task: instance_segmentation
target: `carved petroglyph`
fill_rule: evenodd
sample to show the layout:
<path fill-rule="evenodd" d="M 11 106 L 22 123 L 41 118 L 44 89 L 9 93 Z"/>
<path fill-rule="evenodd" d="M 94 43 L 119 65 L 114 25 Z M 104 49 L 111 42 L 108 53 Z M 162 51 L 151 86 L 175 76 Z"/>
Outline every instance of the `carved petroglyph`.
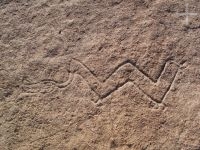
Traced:
<path fill-rule="evenodd" d="M 58 83 L 57 81 L 49 79 L 45 79 L 38 82 L 34 83 L 29 82 L 29 81 L 23 84 L 21 87 L 22 90 L 27 93 L 49 93 L 53 91 L 55 87 L 60 88 L 64 88 L 71 84 L 71 83 L 73 79 L 73 76 L 70 72 L 69 77 L 68 81 L 67 81 L 63 83 Z"/>
<path fill-rule="evenodd" d="M 73 59 L 71 63 L 71 69 L 70 67 L 71 72 L 75 74 L 79 74 L 81 76 L 85 79 L 92 90 L 98 95 L 100 99 L 103 99 L 107 97 L 116 90 L 124 85 L 129 82 L 133 82 L 140 90 L 154 101 L 158 103 L 161 103 L 169 90 L 174 80 L 179 68 L 179 65 L 174 62 L 170 61 L 166 63 L 162 70 L 160 71 L 160 75 L 156 81 L 154 80 L 148 75 L 138 68 L 132 60 L 127 60 L 118 65 L 103 82 L 100 82 L 92 71 L 84 64 L 79 61 L 80 60 Z"/>
<path fill-rule="evenodd" d="M 134 61 L 128 59 L 117 65 L 104 81 L 101 82 L 91 70 L 83 63 L 76 59 L 72 59 L 70 67 L 70 73 L 69 80 L 63 83 L 59 83 L 53 80 L 47 79 L 49 80 L 43 80 L 39 82 L 35 83 L 27 83 L 22 86 L 23 91 L 27 93 L 49 93 L 53 91 L 55 87 L 60 88 L 66 88 L 73 80 L 74 74 L 80 75 L 83 79 L 87 81 L 88 84 L 92 91 L 93 91 L 98 95 L 99 99 L 103 99 L 107 97 L 112 93 L 127 83 L 130 82 L 134 83 L 142 92 L 155 102 L 160 103 L 162 102 L 170 88 L 174 80 L 180 66 L 174 62 L 170 61 L 166 62 L 162 69 L 158 71 L 159 76 L 156 80 L 151 78 L 150 76 L 143 71 L 136 65 Z"/>

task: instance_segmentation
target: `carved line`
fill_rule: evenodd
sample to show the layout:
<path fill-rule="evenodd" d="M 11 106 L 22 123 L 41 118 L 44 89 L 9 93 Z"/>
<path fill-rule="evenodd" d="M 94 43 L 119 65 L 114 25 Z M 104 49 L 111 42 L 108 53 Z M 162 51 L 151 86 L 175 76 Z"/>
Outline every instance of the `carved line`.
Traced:
<path fill-rule="evenodd" d="M 155 83 L 158 81 L 154 79 L 144 72 L 143 70 L 139 69 L 139 67 L 135 64 L 137 63 L 132 60 L 128 59 L 124 61 L 117 65 L 113 70 L 114 71 L 111 71 L 107 77 L 102 81 L 102 83 L 107 81 L 117 70 L 127 64 L 130 64 L 136 68 L 143 74 L 147 77 L 153 82 Z M 90 72 L 93 76 L 97 78 L 95 73 L 89 69 L 86 65 L 79 60 L 75 58 L 73 58 L 73 60 L 77 61 L 83 65 L 89 72 L 90 70 Z M 160 75 L 162 72 L 161 70 L 161 72 Z M 101 82 L 100 80 L 99 82 Z"/>
<path fill-rule="evenodd" d="M 84 69 L 85 69 L 90 72 L 90 73 L 98 82 L 103 84 L 118 70 L 125 65 L 128 64 L 132 65 L 134 67 L 142 74 L 146 77 L 153 83 L 157 84 L 160 79 L 164 73 L 166 68 L 166 63 L 167 65 L 168 59 L 165 63 L 161 68 L 159 74 L 158 78 L 156 80 L 152 78 L 147 74 L 143 71 L 137 66 L 136 65 L 134 61 L 128 59 L 124 61 L 115 67 L 113 71 L 109 74 L 103 82 L 99 81 L 99 80 L 93 72 L 84 64 L 80 61 L 76 59 L 72 59 L 75 61 L 76 61 L 81 64 L 83 70 Z M 96 93 L 99 97 L 101 99 L 103 99 L 107 97 L 115 91 L 129 82 L 133 82 L 138 88 L 140 90 L 151 99 L 156 102 L 158 103 L 162 103 L 163 100 L 170 89 L 171 86 L 175 79 L 176 75 L 178 71 L 178 69 L 172 72 L 174 73 L 174 74 L 169 84 L 166 88 L 165 92 L 164 93 L 160 99 L 160 100 L 155 99 L 155 98 L 146 92 L 141 87 L 137 85 L 137 83 L 132 80 L 129 78 L 128 78 L 123 82 L 117 85 L 112 89 L 103 94 L 101 94 L 92 87 L 91 87 L 89 83 L 88 84 L 92 91 Z M 76 74 L 79 74 L 84 80 L 85 78 L 83 77 L 85 76 L 80 73 L 73 72 Z M 173 63 L 177 65 L 178 67 L 180 66 L 176 63 L 171 61 L 171 63 Z M 88 82 L 87 79 L 86 81 Z"/>
<path fill-rule="evenodd" d="M 50 79 L 45 79 L 38 82 L 32 83 L 27 83 L 22 85 L 21 88 L 24 89 L 23 86 L 32 86 L 42 84 L 52 83 L 53 85 L 59 88 L 65 88 L 72 83 L 72 81 L 74 77 L 70 72 L 68 81 L 64 82 L 65 83 L 60 83 L 57 81 Z"/>
<path fill-rule="evenodd" d="M 177 76 L 178 72 L 178 70 L 177 70 L 173 79 L 170 85 L 167 89 L 165 93 L 162 98 L 162 102 L 163 102 L 166 96 L 170 90 L 172 85 L 174 82 Z"/>
<path fill-rule="evenodd" d="M 109 90 L 105 91 L 102 93 L 96 89 L 97 90 L 94 89 L 84 76 L 84 74 L 82 73 L 78 73 L 75 71 L 74 73 L 71 69 L 72 64 L 73 66 L 73 61 L 74 61 L 78 62 L 79 68 L 81 65 L 81 69 L 83 69 L 89 72 L 89 73 L 92 77 L 90 78 L 95 78 L 95 80 L 99 82 L 100 86 L 99 84 L 100 89 L 102 89 L 104 84 L 111 78 L 113 74 L 118 73 L 117 71 L 120 70 L 121 67 L 123 71 L 127 71 L 127 68 L 123 68 L 123 66 L 127 65 L 131 65 L 132 69 L 131 71 L 133 72 L 135 68 L 140 72 L 139 77 L 141 76 L 145 76 L 151 83 L 149 83 L 156 87 L 156 85 L 160 80 L 162 76 L 165 72 L 167 63 L 170 60 L 166 60 L 163 64 L 159 70 L 157 79 L 154 79 L 151 77 L 138 67 L 134 61 L 128 59 L 117 65 L 109 75 L 102 81 L 101 81 L 96 77 L 95 73 L 90 70 L 87 66 L 80 61 L 76 59 L 72 59 L 70 69 L 70 73 L 68 81 L 63 83 L 58 83 L 58 82 L 51 79 L 48 79 L 42 80 L 39 82 L 25 85 L 33 85 L 51 83 L 59 88 L 65 88 L 70 84 L 71 84 L 74 78 L 73 73 L 74 74 L 78 74 L 85 80 L 86 80 L 89 86 L 93 92 L 97 94 L 100 100 L 104 99 L 110 95 L 115 91 L 129 82 L 131 82 L 135 84 L 138 88 L 141 91 L 148 97 L 152 100 L 158 103 L 162 103 L 170 89 L 172 84 L 174 81 L 178 71 L 178 69 L 174 72 L 173 70 L 174 75 L 173 78 L 167 79 L 170 80 L 167 86 L 162 88 L 166 88 L 160 95 L 162 96 L 157 98 L 159 99 L 154 98 L 154 97 L 151 91 L 149 94 L 146 90 L 141 87 L 140 86 L 140 82 L 139 84 L 129 77 L 123 76 L 124 81 L 121 82 L 116 85 Z M 179 66 L 177 63 L 171 61 L 171 63 L 173 63 Z M 159 88 L 158 91 L 159 93 Z M 98 100 L 97 103 L 99 102 Z"/>

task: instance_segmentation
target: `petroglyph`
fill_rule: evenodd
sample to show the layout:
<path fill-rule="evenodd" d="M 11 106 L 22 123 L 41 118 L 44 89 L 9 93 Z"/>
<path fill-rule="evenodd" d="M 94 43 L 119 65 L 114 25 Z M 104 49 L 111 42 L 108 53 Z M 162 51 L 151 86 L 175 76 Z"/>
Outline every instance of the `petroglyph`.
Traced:
<path fill-rule="evenodd" d="M 29 93 L 50 93 L 55 87 L 60 88 L 66 88 L 73 80 L 74 74 L 78 74 L 85 80 L 86 80 L 92 91 L 93 91 L 98 95 L 101 100 L 107 97 L 112 93 L 117 90 L 124 85 L 129 82 L 133 82 L 138 88 L 140 90 L 146 95 L 154 101 L 158 103 L 162 102 L 170 88 L 174 80 L 180 66 L 174 62 L 170 61 L 166 62 L 162 69 L 158 71 L 159 77 L 155 80 L 150 77 L 150 76 L 140 69 L 137 66 L 134 61 L 128 59 L 117 65 L 114 69 L 102 83 L 91 70 L 87 66 L 77 59 L 73 59 L 71 62 L 69 80 L 63 83 L 59 83 L 53 80 L 47 79 L 49 80 L 43 80 L 39 82 L 35 83 L 27 83 L 22 86 L 23 91 Z"/>
<path fill-rule="evenodd" d="M 27 82 L 29 83 L 24 83 L 21 87 L 23 91 L 23 92 L 30 93 L 48 93 L 52 92 L 55 88 L 63 88 L 67 87 L 71 83 L 73 79 L 73 75 L 71 74 L 69 74 L 69 78 L 68 81 L 67 81 L 63 83 L 58 83 L 57 81 L 49 79 L 45 79 L 35 83 Z"/>
<path fill-rule="evenodd" d="M 71 63 L 71 67 L 70 69 L 72 73 L 78 74 L 84 78 L 87 82 L 91 89 L 98 95 L 100 99 L 103 99 L 107 97 L 112 93 L 124 85 L 128 82 L 133 82 L 140 90 L 154 101 L 158 103 L 162 103 L 162 102 L 170 88 L 174 80 L 180 66 L 176 63 L 171 61 L 166 62 L 166 63 L 163 68 L 159 73 L 160 75 L 156 81 L 155 81 L 148 75 L 138 68 L 132 60 L 126 60 L 119 64 L 109 76 L 107 79 L 102 82 L 100 82 L 97 78 L 87 66 L 78 60 L 74 59 L 73 59 Z"/>

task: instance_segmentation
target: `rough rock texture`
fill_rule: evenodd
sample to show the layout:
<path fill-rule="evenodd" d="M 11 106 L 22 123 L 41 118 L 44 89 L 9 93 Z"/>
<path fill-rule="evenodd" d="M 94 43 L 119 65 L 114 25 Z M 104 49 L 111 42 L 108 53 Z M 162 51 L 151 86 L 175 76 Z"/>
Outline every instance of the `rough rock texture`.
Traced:
<path fill-rule="evenodd" d="M 185 12 L 185 2 L 172 0 L 33 0 L 0 0 L 0 150 L 7 150 L 200 150 L 200 4 L 198 0 L 189 1 L 189 11 L 199 13 L 198 15 L 189 17 L 189 24 L 185 26 L 185 17 L 177 14 Z"/>

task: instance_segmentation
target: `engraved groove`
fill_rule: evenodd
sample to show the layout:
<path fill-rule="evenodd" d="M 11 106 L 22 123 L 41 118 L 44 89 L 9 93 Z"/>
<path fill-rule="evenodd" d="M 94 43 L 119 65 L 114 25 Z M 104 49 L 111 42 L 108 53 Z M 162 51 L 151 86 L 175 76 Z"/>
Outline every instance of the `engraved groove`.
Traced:
<path fill-rule="evenodd" d="M 165 63 L 159 70 L 159 76 L 156 80 L 151 77 L 143 71 L 136 65 L 134 61 L 128 59 L 119 64 L 115 67 L 111 73 L 109 73 L 108 77 L 101 82 L 91 70 L 84 64 L 78 60 L 77 59 L 73 59 L 71 63 L 70 69 L 72 73 L 77 74 L 79 74 L 83 79 L 87 81 L 88 84 L 92 91 L 93 91 L 98 95 L 100 99 L 103 99 L 107 97 L 124 85 L 129 82 L 133 82 L 138 88 L 140 90 L 146 95 L 154 101 L 158 103 L 162 103 L 163 100 L 170 89 L 171 86 L 174 81 L 176 75 L 178 71 L 179 67 L 176 63 L 168 60 Z"/>
<path fill-rule="evenodd" d="M 58 81 L 51 79 L 44 79 L 38 82 L 32 83 L 27 83 L 23 85 L 26 85 L 30 86 L 33 85 L 44 84 L 51 83 L 59 88 L 64 88 L 68 86 L 72 81 L 73 80 L 73 76 L 70 72 L 69 77 L 69 78 L 66 82 L 60 83 Z"/>

